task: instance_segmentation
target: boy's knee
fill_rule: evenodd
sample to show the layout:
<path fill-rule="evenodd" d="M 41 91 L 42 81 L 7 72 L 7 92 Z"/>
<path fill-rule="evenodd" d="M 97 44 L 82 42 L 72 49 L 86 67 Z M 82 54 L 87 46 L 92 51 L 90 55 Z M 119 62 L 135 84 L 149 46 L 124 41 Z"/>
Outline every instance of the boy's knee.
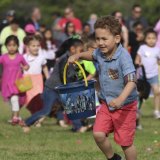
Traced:
<path fill-rule="evenodd" d="M 106 138 L 106 134 L 102 132 L 93 132 L 93 136 L 96 142 L 99 143 L 104 142 L 105 138 Z"/>

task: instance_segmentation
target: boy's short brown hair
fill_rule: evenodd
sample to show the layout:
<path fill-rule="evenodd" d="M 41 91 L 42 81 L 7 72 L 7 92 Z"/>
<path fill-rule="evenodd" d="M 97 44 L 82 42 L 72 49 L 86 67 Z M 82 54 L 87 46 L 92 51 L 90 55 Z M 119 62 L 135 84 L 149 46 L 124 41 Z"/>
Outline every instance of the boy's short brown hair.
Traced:
<path fill-rule="evenodd" d="M 103 16 L 105 17 L 100 17 L 96 22 L 94 26 L 94 29 L 100 28 L 102 29 L 106 29 L 110 31 L 114 36 L 117 35 L 121 35 L 121 25 L 117 19 L 114 18 L 116 17 L 110 16 Z"/>

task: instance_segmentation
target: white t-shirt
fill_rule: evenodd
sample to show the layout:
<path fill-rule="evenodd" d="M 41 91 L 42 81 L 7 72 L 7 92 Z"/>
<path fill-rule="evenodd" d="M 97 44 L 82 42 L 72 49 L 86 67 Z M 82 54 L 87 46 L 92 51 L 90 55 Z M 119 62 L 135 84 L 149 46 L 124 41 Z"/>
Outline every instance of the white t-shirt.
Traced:
<path fill-rule="evenodd" d="M 43 54 L 38 54 L 37 56 L 33 56 L 29 54 L 25 54 L 24 57 L 26 61 L 30 67 L 29 70 L 25 71 L 24 70 L 24 74 L 41 74 L 42 72 L 42 66 L 46 64 L 46 60 L 45 56 L 41 55 Z"/>
<path fill-rule="evenodd" d="M 144 66 L 146 74 L 147 79 L 148 78 L 151 78 L 157 75 L 158 75 L 158 61 L 160 58 L 160 48 L 156 47 L 150 47 L 146 45 L 141 45 L 138 50 L 137 52 L 140 57 L 141 57 L 141 61 Z"/>

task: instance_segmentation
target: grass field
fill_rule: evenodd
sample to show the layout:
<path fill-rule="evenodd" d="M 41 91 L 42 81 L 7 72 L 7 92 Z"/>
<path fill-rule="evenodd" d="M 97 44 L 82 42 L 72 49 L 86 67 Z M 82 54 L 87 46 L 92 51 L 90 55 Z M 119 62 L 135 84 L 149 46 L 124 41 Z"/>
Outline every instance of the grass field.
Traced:
<path fill-rule="evenodd" d="M 90 132 L 84 133 L 86 134 L 73 133 L 68 129 L 63 129 L 56 125 L 56 121 L 52 119 L 47 119 L 44 124 L 43 127 L 39 128 L 32 127 L 32 131 L 28 134 L 24 134 L 19 126 L 12 126 L 7 123 L 8 118 L 9 120 L 10 114 L 9 107 L 1 101 L 3 100 L 0 98 L 0 160 L 105 160 L 105 158 L 96 146 L 94 141 L 92 137 L 92 133 Z M 138 160 L 160 160 L 160 120 L 153 119 L 152 114 L 152 100 L 147 100 L 142 108 L 143 114 L 142 120 L 143 130 L 141 131 L 137 131 L 136 135 L 135 144 L 137 148 L 138 152 Z M 110 137 L 112 141 L 114 150 L 122 155 L 121 148 L 115 144 L 112 139 L 114 137 L 111 135 Z M 23 117 L 27 117 L 29 115 L 24 108 L 22 112 Z"/>

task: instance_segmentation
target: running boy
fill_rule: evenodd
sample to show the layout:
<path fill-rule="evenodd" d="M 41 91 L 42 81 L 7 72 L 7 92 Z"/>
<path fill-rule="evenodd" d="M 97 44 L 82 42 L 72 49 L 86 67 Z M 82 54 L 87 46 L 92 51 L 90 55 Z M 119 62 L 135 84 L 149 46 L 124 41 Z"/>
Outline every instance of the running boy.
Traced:
<path fill-rule="evenodd" d="M 92 53 L 89 51 L 74 55 L 69 58 L 68 63 L 73 63 L 74 61 L 79 59 L 94 60 L 98 63 L 99 67 L 99 78 L 101 91 L 100 92 L 102 105 L 101 109 L 97 112 L 96 120 L 94 125 L 93 134 L 95 140 L 98 146 L 105 155 L 108 160 L 121 160 L 121 158 L 118 154 L 114 153 L 111 145 L 108 138 L 109 133 L 113 132 L 115 142 L 121 146 L 125 154 L 126 160 L 136 160 L 137 158 L 136 150 L 133 144 L 134 137 L 136 125 L 136 115 L 137 101 L 136 82 L 135 69 L 131 58 L 127 51 L 122 46 L 120 43 L 121 37 L 121 26 L 115 18 L 111 16 L 107 16 L 105 17 L 99 18 L 95 24 L 95 31 L 96 41 L 98 48 Z"/>

